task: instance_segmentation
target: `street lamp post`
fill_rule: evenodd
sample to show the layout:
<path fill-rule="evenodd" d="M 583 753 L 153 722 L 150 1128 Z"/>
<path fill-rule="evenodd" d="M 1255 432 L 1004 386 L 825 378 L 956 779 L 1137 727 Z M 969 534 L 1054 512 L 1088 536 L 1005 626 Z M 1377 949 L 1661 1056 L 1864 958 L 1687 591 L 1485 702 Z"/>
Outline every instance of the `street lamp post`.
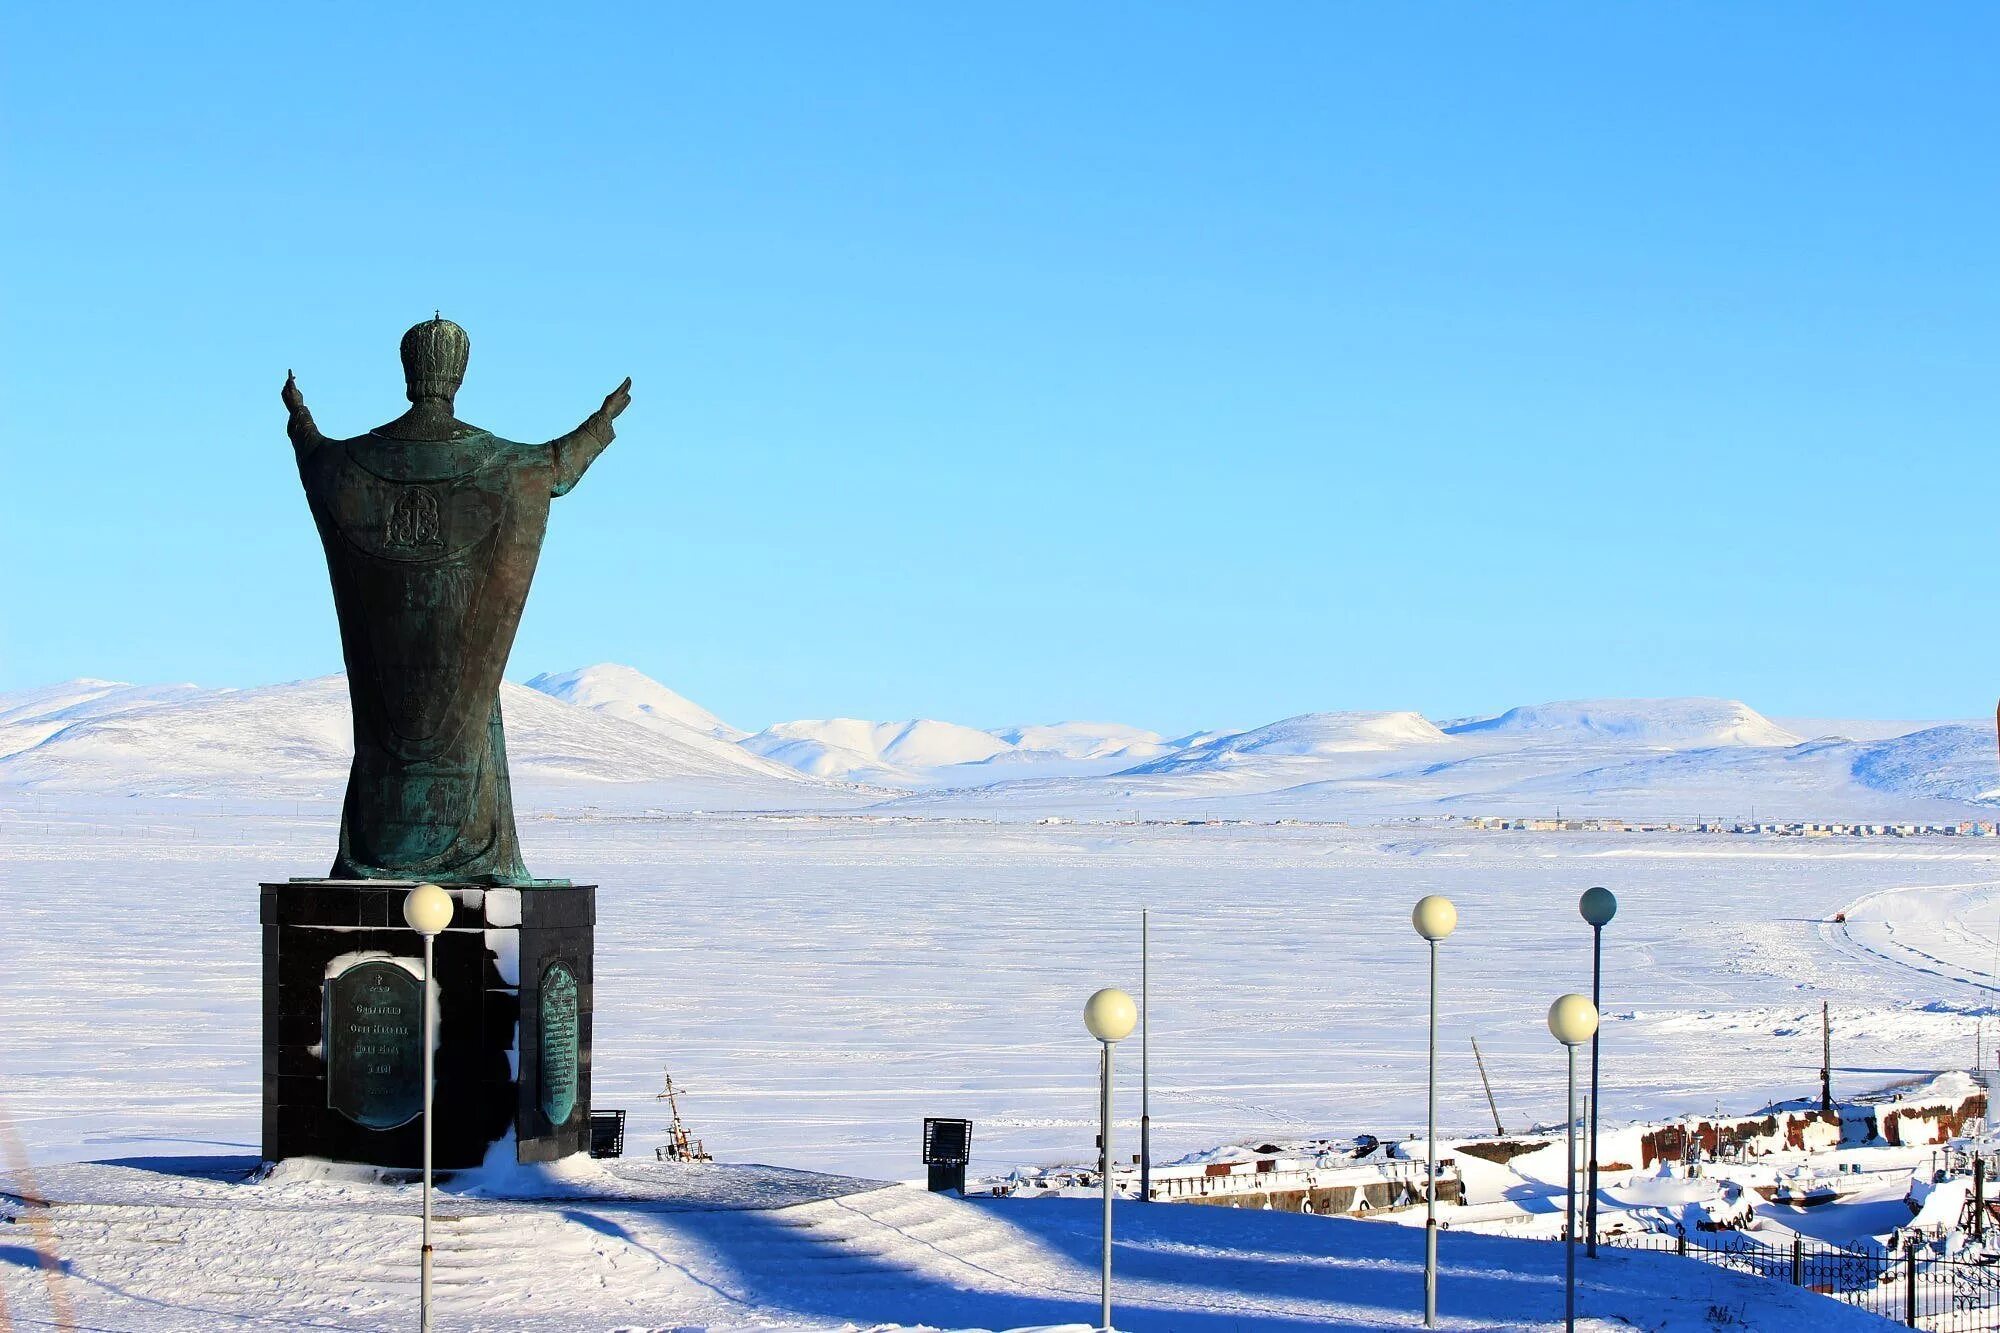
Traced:
<path fill-rule="evenodd" d="M 1455 905 L 1442 895 L 1428 895 L 1418 902 L 1412 912 L 1412 925 L 1429 946 L 1429 1007 L 1427 1085 L 1426 1189 L 1425 1327 L 1436 1326 L 1437 1251 L 1436 1190 L 1436 1126 L 1438 943 L 1452 933 L 1458 920 Z"/>
<path fill-rule="evenodd" d="M 431 1243 L 432 1123 L 435 1048 L 432 987 L 434 938 L 448 926 L 456 908 L 450 895 L 436 884 L 421 883 L 407 894 L 402 908 L 406 923 L 422 936 L 424 961 L 422 996 L 423 1109 L 422 1116 L 422 1242 L 420 1266 L 420 1331 L 428 1333 L 431 1313 L 433 1248 Z"/>
<path fill-rule="evenodd" d="M 1140 1202 L 1151 1202 L 1150 1098 L 1149 949 L 1149 909 L 1142 909 L 1142 984 L 1140 1000 L 1140 1022 L 1142 1073 L 1140 1132 Z"/>
<path fill-rule="evenodd" d="M 1566 1049 L 1568 1065 L 1567 1080 L 1567 1150 L 1565 1317 L 1566 1333 L 1575 1333 L 1576 1252 L 1577 1211 L 1576 1202 L 1577 1169 L 1576 1046 L 1592 1037 L 1599 1025 L 1596 1006 L 1588 998 L 1575 994 L 1560 996 L 1549 1008 L 1547 1021 L 1550 1032 Z"/>
<path fill-rule="evenodd" d="M 1594 1027 L 1591 1037 L 1591 1057 L 1589 1107 L 1590 1120 L 1587 1150 L 1588 1170 L 1585 1211 L 1586 1252 L 1589 1258 L 1596 1258 L 1598 1225 L 1600 1092 L 1599 1087 L 1600 1046 L 1601 1032 Z M 1582 894 L 1579 903 L 1580 914 L 1593 928 L 1592 1007 L 1601 1010 L 1602 929 L 1615 917 L 1617 906 L 1616 896 L 1604 887 L 1591 887 Z"/>
<path fill-rule="evenodd" d="M 1100 1164 L 1103 1194 L 1100 1329 L 1111 1330 L 1112 1224 L 1113 1220 L 1112 1151 L 1112 1047 L 1130 1034 L 1137 1020 L 1137 1011 L 1131 996 L 1118 988 L 1104 988 L 1092 994 L 1085 1005 L 1084 1020 L 1089 1033 L 1101 1043 L 1100 1088 Z"/>

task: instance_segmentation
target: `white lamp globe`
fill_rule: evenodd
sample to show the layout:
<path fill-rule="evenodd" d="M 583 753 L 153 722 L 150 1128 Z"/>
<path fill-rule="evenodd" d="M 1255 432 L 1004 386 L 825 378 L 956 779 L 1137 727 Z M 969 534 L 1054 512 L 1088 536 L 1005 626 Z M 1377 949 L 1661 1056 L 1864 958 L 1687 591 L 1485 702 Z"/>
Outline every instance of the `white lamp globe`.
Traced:
<path fill-rule="evenodd" d="M 403 906 L 403 914 L 406 922 L 412 929 L 425 936 L 434 936 L 442 932 L 449 924 L 454 913 L 454 903 L 449 893 L 434 883 L 420 883 L 407 894 Z"/>
<path fill-rule="evenodd" d="M 1582 894 L 1579 901 L 1579 911 L 1583 918 L 1594 927 L 1601 927 L 1609 923 L 1616 915 L 1617 903 L 1615 895 L 1605 887 L 1591 887 Z"/>
<path fill-rule="evenodd" d="M 1560 1044 L 1573 1047 L 1589 1040 L 1597 1032 L 1599 1016 L 1595 1005 L 1586 997 L 1579 994 L 1567 994 L 1558 998 L 1550 1007 L 1547 1021 L 1550 1032 Z"/>
<path fill-rule="evenodd" d="M 1084 1008 L 1084 1021 L 1091 1035 L 1098 1040 L 1108 1044 L 1120 1041 L 1131 1033 L 1137 1023 L 1137 1008 L 1131 996 L 1122 990 L 1115 988 L 1103 988 L 1091 995 Z"/>
<path fill-rule="evenodd" d="M 1451 900 L 1441 895 L 1428 895 L 1418 902 L 1412 912 L 1412 924 L 1419 935 L 1429 941 L 1435 942 L 1446 938 L 1454 931 L 1457 921 L 1457 911 Z"/>

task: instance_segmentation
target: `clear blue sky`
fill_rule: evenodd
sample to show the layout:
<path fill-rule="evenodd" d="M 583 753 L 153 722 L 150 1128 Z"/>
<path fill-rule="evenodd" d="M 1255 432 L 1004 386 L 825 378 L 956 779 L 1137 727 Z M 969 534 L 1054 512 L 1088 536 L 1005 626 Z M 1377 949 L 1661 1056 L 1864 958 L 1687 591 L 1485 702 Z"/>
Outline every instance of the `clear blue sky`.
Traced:
<path fill-rule="evenodd" d="M 1988 709 L 2000 684 L 1994 433 L 2000 418 L 2000 168 L 1992 66 L 2000 15 L 1983 5 L 1213 5 L 401 6 L 13 5 L 0 20 L 4 141 L 0 689 L 80 675 L 246 685 L 337 670 L 339 648 L 321 557 L 285 440 L 278 387 L 291 366 L 329 433 L 358 433 L 401 410 L 398 336 L 436 306 L 470 330 L 474 355 L 459 414 L 515 439 L 565 431 L 628 372 L 636 395 L 617 442 L 555 514 L 509 674 L 628 661 L 746 727 L 797 716 L 940 716 L 980 725 L 1087 716 L 1181 730 L 1332 708 L 1417 708 L 1438 716 L 1585 695 L 1726 694 L 1778 715 L 1966 716 Z"/>

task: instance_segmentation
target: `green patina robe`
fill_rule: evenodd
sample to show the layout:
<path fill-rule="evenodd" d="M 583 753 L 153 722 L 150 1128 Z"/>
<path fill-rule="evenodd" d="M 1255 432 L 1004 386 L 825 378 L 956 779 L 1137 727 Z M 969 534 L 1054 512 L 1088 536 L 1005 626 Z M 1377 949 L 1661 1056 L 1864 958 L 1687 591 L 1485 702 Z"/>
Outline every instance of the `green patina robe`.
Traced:
<path fill-rule="evenodd" d="M 351 699 L 355 752 L 343 809 L 339 851 L 330 877 L 512 885 L 529 883 L 515 829 L 498 691 L 545 536 L 551 498 L 567 493 L 614 432 L 602 413 L 550 444 L 521 444 L 452 421 L 449 439 L 399 439 L 388 426 L 348 440 L 325 440 L 302 409 L 291 423 L 300 476 L 324 546 L 339 623 Z"/>

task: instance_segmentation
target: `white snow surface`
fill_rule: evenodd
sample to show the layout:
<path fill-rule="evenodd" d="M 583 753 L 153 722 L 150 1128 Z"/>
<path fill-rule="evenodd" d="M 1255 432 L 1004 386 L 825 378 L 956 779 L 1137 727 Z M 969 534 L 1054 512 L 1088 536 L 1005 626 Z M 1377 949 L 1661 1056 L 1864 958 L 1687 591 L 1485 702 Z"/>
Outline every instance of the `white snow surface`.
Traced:
<path fill-rule="evenodd" d="M 1098 1206 L 1085 1200 L 960 1200 L 904 1186 L 760 1168 L 620 1163 L 616 1168 L 561 1171 L 527 1195 L 447 1182 L 436 1212 L 436 1327 L 455 1330 L 677 1330 L 1031 1329 L 1080 1333 L 1096 1322 Z M 68 1313 L 80 1327 L 186 1333 L 239 1329 L 409 1327 L 416 1299 L 417 1189 L 338 1169 L 284 1170 L 246 1181 L 242 1161 L 142 1158 L 115 1165 L 54 1168 L 0 1182 L 52 1204 L 21 1207 L 19 1260 L 0 1266 L 0 1291 L 17 1318 L 43 1326 Z M 1118 1210 L 1113 1318 L 1119 1330 L 1278 1333 L 1314 1328 L 1350 1333 L 1421 1325 L 1423 1239 L 1419 1230 L 1348 1220 L 1166 1205 Z M 1724 1327 L 1779 1333 L 1835 1333 L 1892 1326 L 1794 1288 L 1660 1255 L 1608 1251 L 1579 1274 L 1579 1329 L 1692 1333 Z M 1440 1238 L 1440 1317 L 1454 1331 L 1561 1328 L 1560 1245 L 1451 1232 Z M 61 1268 L 36 1268 L 31 1235 L 60 1254 Z"/>

